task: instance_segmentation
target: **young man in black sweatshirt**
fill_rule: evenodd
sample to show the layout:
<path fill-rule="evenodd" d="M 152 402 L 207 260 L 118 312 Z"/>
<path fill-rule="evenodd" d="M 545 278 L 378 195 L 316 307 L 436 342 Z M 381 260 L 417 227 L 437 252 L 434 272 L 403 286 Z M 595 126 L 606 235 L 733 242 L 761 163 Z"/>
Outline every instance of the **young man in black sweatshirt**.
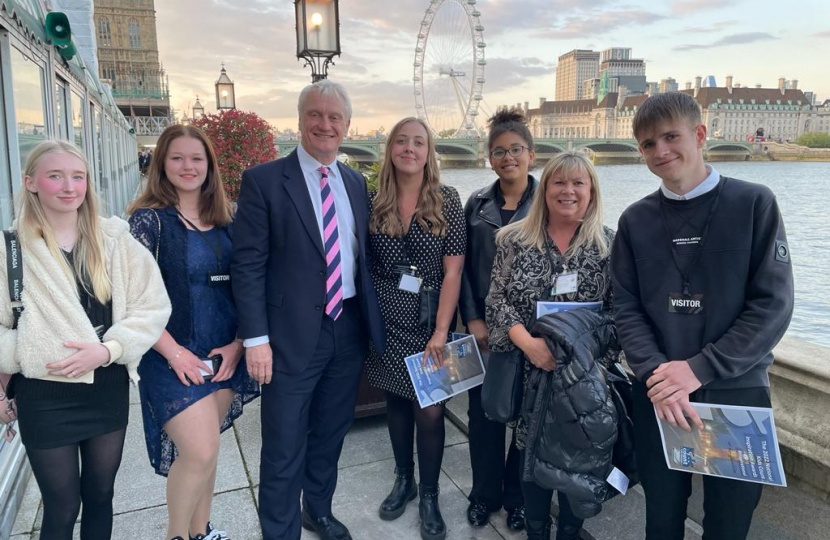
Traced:
<path fill-rule="evenodd" d="M 635 449 L 647 505 L 646 540 L 683 540 L 688 496 L 691 492 L 691 474 L 667 468 L 655 415 L 685 429 L 698 429 L 703 426 L 690 402 L 770 407 L 768 368 L 773 361 L 772 350 L 788 328 L 793 308 L 793 276 L 783 221 L 773 193 L 764 186 L 722 176 L 702 158 L 707 134 L 697 102 L 688 94 L 675 92 L 649 97 L 636 111 L 632 128 L 647 167 L 663 181 L 658 191 L 633 204 L 621 216 L 611 258 L 615 313 L 619 339 L 637 379 L 634 386 Z M 761 497 L 761 484 L 704 476 L 704 533 L 707 540 L 745 540 L 754 510 Z"/>

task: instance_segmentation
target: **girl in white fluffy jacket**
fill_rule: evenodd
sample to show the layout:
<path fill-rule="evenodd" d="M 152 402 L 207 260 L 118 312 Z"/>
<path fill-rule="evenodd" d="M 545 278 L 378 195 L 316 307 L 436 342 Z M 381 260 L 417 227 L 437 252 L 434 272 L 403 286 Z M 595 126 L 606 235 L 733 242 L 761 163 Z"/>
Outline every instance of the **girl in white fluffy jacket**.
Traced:
<path fill-rule="evenodd" d="M 34 147 L 27 159 L 16 224 L 23 264 L 22 314 L 16 326 L 9 294 L 5 242 L 0 242 L 0 378 L 16 402 L 19 430 L 45 505 L 40 539 L 71 540 L 81 502 L 83 506 L 80 536 L 82 540 L 105 540 L 111 538 L 113 485 L 120 464 L 128 417 L 128 380 L 137 381 L 136 367 L 143 353 L 157 341 L 170 315 L 170 302 L 153 256 L 132 237 L 124 220 L 98 217 L 94 187 L 84 155 L 73 145 L 60 141 L 47 141 Z M 6 403 L 0 403 L 0 421 L 9 422 Z"/>

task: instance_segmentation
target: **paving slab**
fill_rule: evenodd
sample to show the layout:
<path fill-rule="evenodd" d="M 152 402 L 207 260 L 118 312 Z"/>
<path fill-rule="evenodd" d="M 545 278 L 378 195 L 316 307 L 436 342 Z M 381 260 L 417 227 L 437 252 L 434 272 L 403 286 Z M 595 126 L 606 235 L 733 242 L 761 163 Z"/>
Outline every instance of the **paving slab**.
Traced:
<path fill-rule="evenodd" d="M 334 513 L 352 532 L 354 537 L 363 540 L 420 540 L 418 508 L 417 499 L 409 504 L 403 516 L 392 522 L 383 521 L 378 517 L 377 508 L 387 494 L 391 484 L 390 471 L 394 469 L 394 460 L 382 461 L 349 467 L 340 470 L 337 491 L 334 498 Z M 503 537 L 492 527 L 488 526 L 480 529 L 473 529 L 466 521 L 465 513 L 468 502 L 465 496 L 446 475 L 442 474 L 439 481 L 441 490 L 439 501 L 443 516 L 447 524 L 449 540 L 475 539 L 480 540 L 499 540 Z M 301 540 L 317 540 L 317 535 L 303 530 Z M 379 481 L 378 478 L 389 478 L 388 482 Z"/>
<path fill-rule="evenodd" d="M 116 481 L 113 505 L 116 514 L 166 504 L 166 478 L 156 475 L 147 456 L 140 405 L 130 405 L 130 422 L 128 426 L 122 462 Z M 217 492 L 229 491 L 249 486 L 241 455 L 232 429 L 222 434 L 217 474 L 216 487 Z"/>
<path fill-rule="evenodd" d="M 357 419 L 346 436 L 338 467 L 341 468 L 390 459 L 393 455 L 385 414 Z M 258 485 L 261 442 L 260 417 L 261 411 L 259 399 L 245 407 L 245 413 L 234 424 L 245 467 L 253 485 Z M 447 419 L 445 425 L 445 445 L 450 446 L 467 443 L 467 437 L 454 423 Z"/>
<path fill-rule="evenodd" d="M 251 491 L 246 488 L 216 495 L 214 499 L 212 517 L 213 523 L 219 528 L 226 531 L 233 540 L 261 540 L 261 533 Z M 134 538 L 161 539 L 165 537 L 167 529 L 167 511 L 166 506 L 157 506 L 119 514 L 114 517 L 113 533 L 112 538 Z M 79 527 L 75 528 L 75 539 L 79 538 Z"/>

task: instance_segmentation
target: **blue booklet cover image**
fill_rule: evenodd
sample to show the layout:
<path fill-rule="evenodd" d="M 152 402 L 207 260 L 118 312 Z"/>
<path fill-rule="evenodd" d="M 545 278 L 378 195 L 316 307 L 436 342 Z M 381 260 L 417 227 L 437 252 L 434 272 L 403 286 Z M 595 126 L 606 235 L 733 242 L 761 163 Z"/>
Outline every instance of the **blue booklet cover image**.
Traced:
<path fill-rule="evenodd" d="M 691 433 L 658 419 L 666 461 L 669 468 L 675 470 L 785 487 L 786 483 L 772 409 L 765 408 L 692 403 L 704 424 L 704 428 L 700 430 L 693 426 Z"/>
<path fill-rule="evenodd" d="M 423 352 L 405 358 L 406 366 L 421 408 L 435 404 L 483 383 L 485 370 L 475 338 L 470 335 L 453 333 L 453 340 L 446 345 L 444 351 L 444 364 L 439 367 L 432 357 L 423 362 Z"/>

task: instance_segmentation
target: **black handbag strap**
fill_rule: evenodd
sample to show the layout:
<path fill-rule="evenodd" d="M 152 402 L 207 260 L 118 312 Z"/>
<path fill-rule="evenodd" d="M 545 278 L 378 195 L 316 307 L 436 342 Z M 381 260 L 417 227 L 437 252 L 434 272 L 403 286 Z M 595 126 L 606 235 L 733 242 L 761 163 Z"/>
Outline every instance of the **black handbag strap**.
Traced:
<path fill-rule="evenodd" d="M 4 234 L 6 246 L 6 260 L 9 294 L 13 312 L 14 319 L 12 329 L 17 329 L 19 319 L 24 309 L 21 300 L 23 285 L 23 261 L 18 239 L 17 232 L 13 230 L 4 230 Z"/>

